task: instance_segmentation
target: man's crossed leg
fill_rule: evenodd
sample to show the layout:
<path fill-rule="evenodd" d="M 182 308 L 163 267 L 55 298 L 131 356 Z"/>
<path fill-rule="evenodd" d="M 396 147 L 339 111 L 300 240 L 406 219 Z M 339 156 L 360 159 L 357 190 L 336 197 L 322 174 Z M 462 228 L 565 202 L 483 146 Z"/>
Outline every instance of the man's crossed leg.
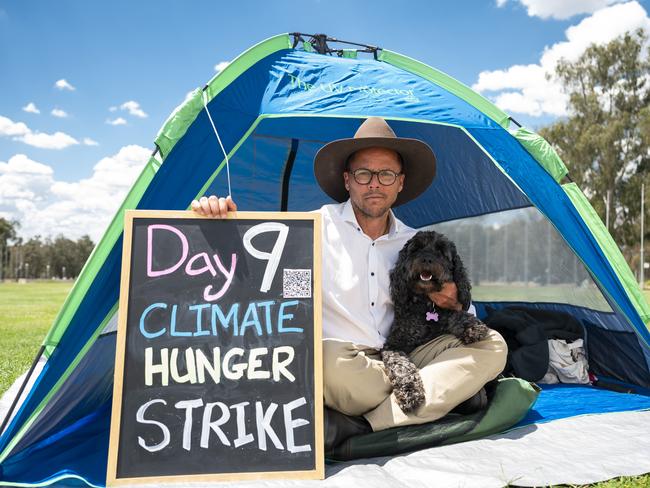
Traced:
<path fill-rule="evenodd" d="M 455 407 L 477 393 L 489 381 L 497 377 L 505 365 L 507 353 L 506 343 L 498 332 L 491 330 L 484 340 L 466 345 L 452 335 L 443 335 L 413 350 L 409 355 L 412 362 L 419 368 L 425 391 L 425 402 L 415 411 L 405 415 L 397 403 L 378 351 L 361 347 L 349 342 L 332 339 L 323 340 L 324 400 L 326 406 L 350 416 L 363 416 L 374 431 L 395 427 L 430 422 L 443 417 Z"/>

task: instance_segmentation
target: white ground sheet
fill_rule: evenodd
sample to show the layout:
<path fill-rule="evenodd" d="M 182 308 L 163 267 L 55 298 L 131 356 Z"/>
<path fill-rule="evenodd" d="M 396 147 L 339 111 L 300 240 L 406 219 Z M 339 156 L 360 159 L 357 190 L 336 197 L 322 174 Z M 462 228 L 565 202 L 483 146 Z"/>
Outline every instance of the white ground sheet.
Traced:
<path fill-rule="evenodd" d="M 507 485 L 534 486 L 557 484 L 585 484 L 626 475 L 636 475 L 650 472 L 650 411 L 603 414 L 569 418 L 525 427 L 479 440 L 441 447 L 432 448 L 401 456 L 372 459 L 327 466 L 325 481 L 291 481 L 287 480 L 228 483 L 227 486 L 248 487 L 284 487 L 397 488 L 419 486 L 452 487 L 502 487 Z M 18 390 L 15 384 L 0 402 L 0 418 L 3 418 L 10 403 L 10 395 Z M 226 486 L 226 483 L 200 484 L 171 484 L 170 487 Z M 139 484 L 133 486 L 160 486 Z"/>

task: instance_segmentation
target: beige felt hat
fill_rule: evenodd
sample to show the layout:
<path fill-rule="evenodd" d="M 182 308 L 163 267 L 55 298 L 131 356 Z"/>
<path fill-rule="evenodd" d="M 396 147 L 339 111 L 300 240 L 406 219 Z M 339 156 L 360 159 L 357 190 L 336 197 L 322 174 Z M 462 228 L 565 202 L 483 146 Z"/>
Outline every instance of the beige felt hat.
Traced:
<path fill-rule="evenodd" d="M 436 158 L 430 146 L 422 141 L 417 139 L 397 137 L 394 132 L 384 119 L 380 117 L 370 117 L 363 122 L 356 132 L 353 138 L 341 139 L 330 142 L 321 148 L 316 155 L 314 161 L 314 171 L 318 185 L 333 199 L 340 202 L 347 200 L 348 193 L 344 185 L 343 174 L 347 160 L 355 152 L 362 149 L 372 147 L 382 147 L 394 150 L 401 155 L 403 162 L 403 172 L 405 176 L 404 186 L 393 206 L 401 205 L 415 198 L 428 188 L 435 176 L 436 170 Z"/>

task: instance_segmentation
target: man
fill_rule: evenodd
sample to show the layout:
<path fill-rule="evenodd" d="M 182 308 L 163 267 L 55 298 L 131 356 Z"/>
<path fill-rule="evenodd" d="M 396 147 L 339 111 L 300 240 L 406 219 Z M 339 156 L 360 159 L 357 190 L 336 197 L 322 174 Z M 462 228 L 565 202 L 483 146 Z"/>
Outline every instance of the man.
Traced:
<path fill-rule="evenodd" d="M 451 335 L 441 336 L 415 349 L 409 356 L 420 371 L 425 391 L 425 403 L 413 413 L 405 414 L 397 404 L 379 354 L 392 323 L 393 311 L 389 293 L 389 274 L 403 245 L 416 232 L 397 219 L 390 208 L 408 202 L 426 190 L 435 176 L 436 160 L 431 148 L 421 140 L 398 138 L 385 121 L 378 117 L 371 117 L 361 125 L 353 138 L 334 141 L 324 146 L 315 156 L 314 171 L 319 185 L 333 199 L 343 203 L 323 206 L 319 211 L 322 216 L 323 281 L 322 285 L 324 398 L 326 409 L 326 450 L 333 448 L 352 435 L 394 427 L 429 422 L 442 417 L 463 402 L 466 409 L 482 408 L 487 401 L 483 385 L 497 376 L 505 365 L 507 348 L 502 337 L 492 330 L 484 341 L 466 345 Z M 212 196 L 191 202 L 193 210 L 203 215 L 223 218 L 238 208 L 232 199 Z M 431 293 L 429 297 L 439 308 L 460 309 L 455 283 L 447 283 L 440 292 Z"/>

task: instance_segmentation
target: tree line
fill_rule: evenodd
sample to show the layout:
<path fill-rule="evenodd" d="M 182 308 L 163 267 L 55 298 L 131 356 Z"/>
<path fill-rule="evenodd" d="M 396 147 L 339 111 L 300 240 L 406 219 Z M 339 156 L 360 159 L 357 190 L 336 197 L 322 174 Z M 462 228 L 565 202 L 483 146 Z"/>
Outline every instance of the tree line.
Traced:
<path fill-rule="evenodd" d="M 18 236 L 19 222 L 11 221 L 0 217 L 0 280 L 37 279 L 64 279 L 77 277 L 94 247 L 93 241 L 86 234 L 75 241 L 60 235 L 54 238 L 43 238 L 36 236 L 26 240 Z"/>

